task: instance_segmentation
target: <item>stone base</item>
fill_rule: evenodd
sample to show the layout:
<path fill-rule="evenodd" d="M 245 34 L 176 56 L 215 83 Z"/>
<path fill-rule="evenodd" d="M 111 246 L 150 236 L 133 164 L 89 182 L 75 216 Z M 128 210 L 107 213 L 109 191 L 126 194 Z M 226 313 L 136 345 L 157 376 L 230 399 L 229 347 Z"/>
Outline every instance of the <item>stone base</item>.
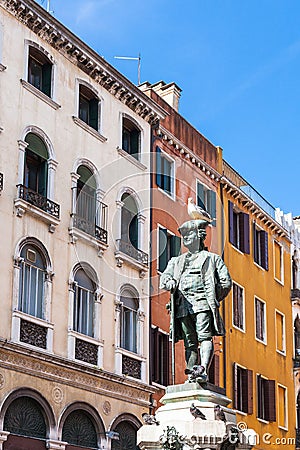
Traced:
<path fill-rule="evenodd" d="M 226 406 L 232 401 L 226 396 L 202 386 L 197 383 L 187 383 L 180 385 L 168 386 L 165 394 L 160 401 L 163 405 L 156 411 L 156 418 L 160 425 L 144 425 L 138 431 L 138 445 L 143 450 L 163 448 L 172 450 L 205 449 L 232 449 L 236 448 L 243 449 L 250 449 L 254 446 L 249 442 L 249 438 L 239 431 L 236 425 L 236 416 L 235 411 Z M 214 406 L 220 405 L 225 414 L 226 422 L 215 419 Z M 206 420 L 199 418 L 194 418 L 190 411 L 192 402 L 204 414 Z M 253 435 L 250 430 L 247 430 L 248 435 Z M 174 441 L 178 442 L 174 447 Z M 170 441 L 170 447 L 167 446 Z"/>

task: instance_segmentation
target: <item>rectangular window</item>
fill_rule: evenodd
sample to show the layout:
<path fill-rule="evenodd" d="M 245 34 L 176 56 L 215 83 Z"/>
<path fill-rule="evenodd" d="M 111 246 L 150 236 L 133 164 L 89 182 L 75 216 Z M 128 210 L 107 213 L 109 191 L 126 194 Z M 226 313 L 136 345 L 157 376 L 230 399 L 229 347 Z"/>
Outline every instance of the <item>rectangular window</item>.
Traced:
<path fill-rule="evenodd" d="M 254 221 L 253 226 L 253 240 L 254 260 L 258 265 L 262 267 L 266 270 L 268 270 L 268 233 L 261 229 L 257 227 L 256 223 Z"/>
<path fill-rule="evenodd" d="M 174 196 L 174 179 L 175 165 L 174 161 L 170 158 L 158 147 L 156 149 L 156 184 L 169 195 Z"/>
<path fill-rule="evenodd" d="M 170 354 L 169 347 L 170 349 L 169 335 L 160 331 L 157 327 L 152 328 L 151 341 L 151 351 L 152 355 L 151 359 L 152 363 L 152 381 L 161 385 L 165 386 L 169 385 L 170 381 Z"/>
<path fill-rule="evenodd" d="M 278 242 L 274 241 L 274 273 L 275 279 L 281 282 L 283 281 L 283 260 L 282 247 Z"/>
<path fill-rule="evenodd" d="M 79 102 L 78 117 L 84 122 L 91 127 L 97 131 L 99 130 L 99 107 L 100 103 L 99 100 L 93 92 L 84 85 L 79 85 Z"/>
<path fill-rule="evenodd" d="M 245 330 L 244 315 L 244 288 L 243 288 L 235 283 L 233 283 L 232 293 L 233 305 L 232 303 L 233 309 L 233 325 L 238 328 L 244 331 Z"/>
<path fill-rule="evenodd" d="M 255 298 L 255 310 L 256 330 L 256 338 L 261 341 L 265 343 L 266 341 L 266 304 L 262 301 L 257 298 Z"/>
<path fill-rule="evenodd" d="M 180 254 L 181 246 L 181 237 L 171 234 L 167 229 L 159 227 L 158 230 L 159 245 L 158 246 L 158 271 L 163 272 L 166 267 L 168 262 L 171 258 Z"/>
<path fill-rule="evenodd" d="M 197 206 L 199 206 L 205 210 L 209 213 L 212 219 L 216 219 L 216 192 L 210 189 L 201 183 L 197 180 Z M 216 220 L 213 220 L 212 225 L 216 227 Z"/>
<path fill-rule="evenodd" d="M 257 375 L 257 417 L 264 420 L 272 422 L 276 422 L 276 407 L 275 386 L 275 380 L 269 380 L 260 376 L 262 375 Z"/>
<path fill-rule="evenodd" d="M 245 413 L 249 414 L 253 414 L 253 372 L 234 363 L 233 366 L 233 398 L 234 408 Z"/>
<path fill-rule="evenodd" d="M 249 215 L 237 209 L 237 208 L 232 202 L 228 201 L 229 228 L 229 241 L 238 249 L 244 253 L 248 254 L 250 253 L 249 236 Z"/>
<path fill-rule="evenodd" d="M 276 310 L 275 313 L 275 320 L 276 340 L 276 346 L 277 350 L 281 353 L 285 353 L 285 315 L 280 312 Z"/>
<path fill-rule="evenodd" d="M 283 386 L 278 384 L 278 426 L 287 429 L 288 427 L 288 422 L 287 411 L 288 413 L 287 404 L 287 388 Z"/>
<path fill-rule="evenodd" d="M 215 353 L 210 364 L 208 372 L 208 378 L 210 383 L 216 385 L 214 386 L 219 386 L 220 384 L 220 357 L 219 355 Z"/>

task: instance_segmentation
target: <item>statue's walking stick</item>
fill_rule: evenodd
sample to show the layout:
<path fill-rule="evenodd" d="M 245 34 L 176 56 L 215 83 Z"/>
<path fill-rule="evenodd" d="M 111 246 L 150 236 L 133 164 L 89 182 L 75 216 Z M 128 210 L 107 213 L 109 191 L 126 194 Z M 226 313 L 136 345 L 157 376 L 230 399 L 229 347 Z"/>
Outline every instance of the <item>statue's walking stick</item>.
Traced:
<path fill-rule="evenodd" d="M 170 298 L 171 306 L 171 325 L 172 323 L 171 332 L 171 365 L 172 379 L 172 383 L 174 386 L 175 382 L 175 306 L 174 295 L 174 291 L 171 291 L 171 300 Z"/>

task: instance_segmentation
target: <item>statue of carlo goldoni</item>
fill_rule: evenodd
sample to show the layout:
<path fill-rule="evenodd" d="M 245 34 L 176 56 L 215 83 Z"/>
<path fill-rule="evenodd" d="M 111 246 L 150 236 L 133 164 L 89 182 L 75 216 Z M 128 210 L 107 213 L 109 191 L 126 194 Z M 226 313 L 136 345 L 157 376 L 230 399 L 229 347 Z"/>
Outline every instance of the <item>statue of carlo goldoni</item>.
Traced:
<path fill-rule="evenodd" d="M 219 255 L 210 252 L 205 248 L 204 243 L 206 236 L 206 228 L 210 222 L 206 220 L 190 220 L 181 225 L 179 229 L 183 239 L 183 244 L 189 251 L 179 256 L 171 258 L 160 279 L 160 288 L 170 291 L 173 297 L 173 308 L 172 315 L 174 323 L 170 323 L 173 344 L 183 338 L 185 350 L 186 369 L 185 373 L 189 374 L 189 381 L 207 382 L 208 378 L 207 373 L 213 354 L 213 336 L 220 335 L 225 335 L 225 327 L 219 312 L 220 303 L 227 295 L 231 289 L 232 283 L 228 270 L 222 259 Z M 200 343 L 200 366 L 198 359 L 198 347 Z M 171 358 L 174 360 L 174 353 Z"/>

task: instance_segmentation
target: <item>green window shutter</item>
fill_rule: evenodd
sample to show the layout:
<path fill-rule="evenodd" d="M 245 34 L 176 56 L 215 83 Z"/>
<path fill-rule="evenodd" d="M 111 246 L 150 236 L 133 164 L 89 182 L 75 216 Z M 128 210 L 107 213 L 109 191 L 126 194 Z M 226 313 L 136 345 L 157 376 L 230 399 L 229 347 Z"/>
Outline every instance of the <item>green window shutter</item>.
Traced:
<path fill-rule="evenodd" d="M 132 245 L 137 249 L 138 249 L 138 224 L 137 215 L 134 215 L 131 220 L 130 222 L 129 229 L 129 239 Z"/>
<path fill-rule="evenodd" d="M 162 187 L 162 174 L 161 153 L 161 149 L 158 147 L 156 147 L 156 182 L 157 186 Z"/>
<path fill-rule="evenodd" d="M 97 98 L 92 98 L 89 102 L 89 125 L 93 128 L 98 131 L 98 108 L 99 102 Z"/>
<path fill-rule="evenodd" d="M 167 229 L 161 228 L 159 228 L 159 242 L 158 269 L 161 273 L 162 272 L 164 271 L 167 265 L 168 260 L 167 245 Z"/>
<path fill-rule="evenodd" d="M 175 236 L 170 236 L 171 252 L 171 257 L 176 257 L 180 255 L 181 249 L 181 239 L 179 236 L 173 235 Z"/>
<path fill-rule="evenodd" d="M 52 64 L 48 63 L 47 63 L 42 66 L 42 90 L 47 96 L 51 97 L 51 84 L 52 68 Z"/>
<path fill-rule="evenodd" d="M 207 194 L 208 194 L 208 211 L 212 219 L 216 219 L 216 192 L 211 190 L 209 190 Z M 212 225 L 215 226 L 216 226 L 216 220 L 213 220 Z"/>
<path fill-rule="evenodd" d="M 206 210 L 205 204 L 204 201 L 204 186 L 199 182 L 197 182 L 197 205 Z"/>
<path fill-rule="evenodd" d="M 138 159 L 139 151 L 139 147 L 140 131 L 135 129 L 131 131 L 130 142 L 130 154 L 136 158 L 137 159 Z"/>
<path fill-rule="evenodd" d="M 42 161 L 38 170 L 38 193 L 44 197 L 47 197 L 47 161 Z"/>

